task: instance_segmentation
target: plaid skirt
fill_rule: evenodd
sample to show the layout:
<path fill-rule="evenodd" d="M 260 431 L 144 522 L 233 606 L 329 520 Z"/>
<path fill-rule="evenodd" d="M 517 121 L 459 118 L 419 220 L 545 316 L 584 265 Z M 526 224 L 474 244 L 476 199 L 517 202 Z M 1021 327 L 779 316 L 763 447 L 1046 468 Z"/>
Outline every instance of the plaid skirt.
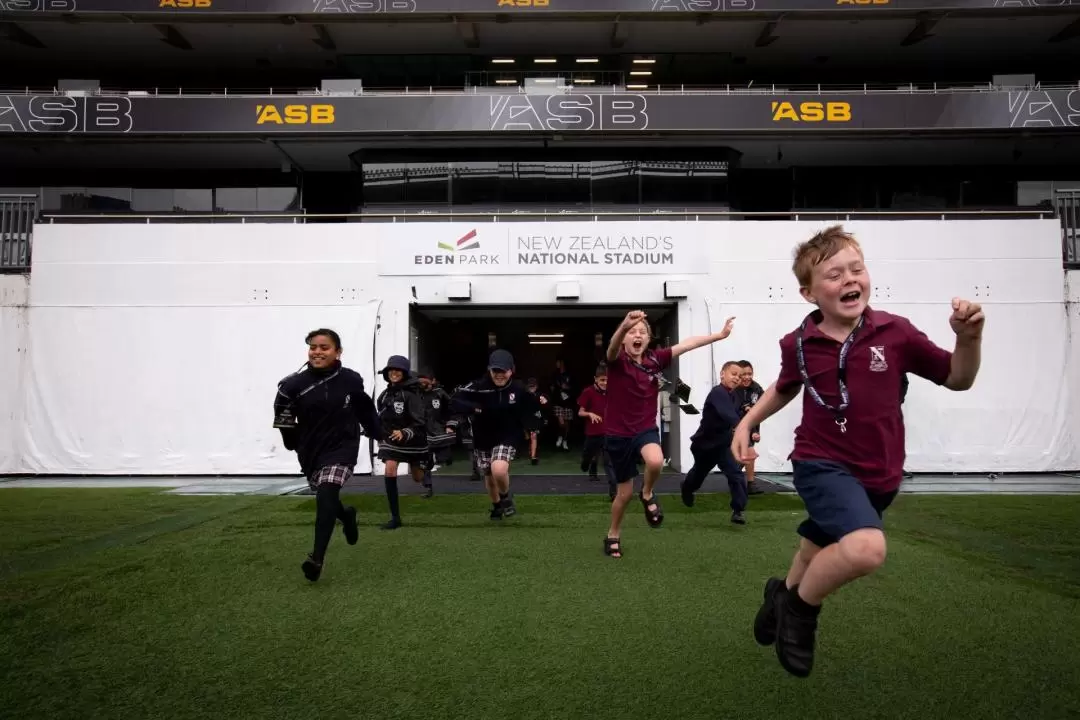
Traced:
<path fill-rule="evenodd" d="M 314 490 L 318 488 L 321 484 L 327 483 L 339 486 L 343 486 L 353 475 L 353 468 L 343 465 L 329 465 L 321 468 L 313 473 L 308 479 L 309 486 Z"/>
<path fill-rule="evenodd" d="M 474 450 L 474 457 L 476 466 L 482 474 L 486 474 L 490 472 L 491 466 L 494 461 L 512 462 L 516 456 L 516 447 L 508 445 L 497 445 L 489 451 Z"/>
<path fill-rule="evenodd" d="M 556 406 L 552 408 L 554 416 L 559 420 L 567 423 L 572 422 L 575 413 L 572 408 Z"/>

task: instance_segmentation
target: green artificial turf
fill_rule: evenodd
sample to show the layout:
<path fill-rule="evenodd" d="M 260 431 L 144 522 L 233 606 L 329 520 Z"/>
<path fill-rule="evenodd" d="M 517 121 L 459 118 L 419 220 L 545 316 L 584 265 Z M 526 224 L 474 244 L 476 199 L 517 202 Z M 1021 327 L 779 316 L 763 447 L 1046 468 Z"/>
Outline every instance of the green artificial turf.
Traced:
<path fill-rule="evenodd" d="M 361 509 L 361 543 L 350 548 L 336 531 L 321 581 L 304 581 L 298 565 L 311 546 L 313 498 L 175 497 L 156 491 L 3 489 L 0 496 L 0 717 L 7 718 L 484 718 L 763 718 L 1066 718 L 1080 705 L 1080 498 L 901 496 L 887 516 L 890 556 L 882 571 L 843 589 L 827 601 L 821 617 L 816 669 L 809 679 L 790 678 L 779 666 L 771 649 L 756 646 L 750 630 L 765 578 L 786 570 L 802 509 L 794 496 L 754 496 L 746 527 L 731 526 L 725 495 L 702 495 L 693 511 L 664 496 L 667 518 L 661 530 L 646 528 L 639 503 L 630 506 L 621 561 L 602 556 L 608 506 L 604 497 L 518 497 L 519 516 L 494 524 L 484 495 L 402 499 L 405 529 L 382 533 L 386 502 L 378 496 L 346 496 Z"/>

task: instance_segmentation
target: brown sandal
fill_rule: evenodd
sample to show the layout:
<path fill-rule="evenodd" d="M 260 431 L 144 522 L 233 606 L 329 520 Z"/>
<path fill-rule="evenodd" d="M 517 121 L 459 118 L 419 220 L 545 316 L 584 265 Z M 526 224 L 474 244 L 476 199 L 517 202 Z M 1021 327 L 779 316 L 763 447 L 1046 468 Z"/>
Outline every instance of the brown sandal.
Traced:
<path fill-rule="evenodd" d="M 621 558 L 621 551 L 620 538 L 613 538 L 607 537 L 605 541 L 604 551 L 606 555 L 616 558 L 616 559 Z"/>

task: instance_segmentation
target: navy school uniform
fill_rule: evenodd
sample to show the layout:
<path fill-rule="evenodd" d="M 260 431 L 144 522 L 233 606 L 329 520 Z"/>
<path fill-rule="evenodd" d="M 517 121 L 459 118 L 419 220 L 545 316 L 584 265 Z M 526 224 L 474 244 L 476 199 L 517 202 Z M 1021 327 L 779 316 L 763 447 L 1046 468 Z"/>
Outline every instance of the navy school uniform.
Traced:
<path fill-rule="evenodd" d="M 376 403 L 382 428 L 382 437 L 379 450 L 379 458 L 383 460 L 393 460 L 423 467 L 427 462 L 429 452 L 427 442 L 426 421 L 420 385 L 417 379 L 407 376 L 402 382 L 390 384 L 380 395 Z M 400 430 L 403 436 L 401 440 L 395 441 L 389 438 L 394 430 Z"/>
<path fill-rule="evenodd" d="M 693 466 L 687 474 L 683 484 L 684 500 L 698 490 L 713 467 L 719 466 L 726 477 L 731 494 L 731 507 L 734 512 L 742 512 L 747 506 L 747 482 L 741 466 L 731 452 L 730 447 L 734 429 L 740 421 L 739 405 L 740 394 L 718 384 L 710 392 L 706 399 L 698 429 L 691 438 L 691 450 L 694 460 Z"/>

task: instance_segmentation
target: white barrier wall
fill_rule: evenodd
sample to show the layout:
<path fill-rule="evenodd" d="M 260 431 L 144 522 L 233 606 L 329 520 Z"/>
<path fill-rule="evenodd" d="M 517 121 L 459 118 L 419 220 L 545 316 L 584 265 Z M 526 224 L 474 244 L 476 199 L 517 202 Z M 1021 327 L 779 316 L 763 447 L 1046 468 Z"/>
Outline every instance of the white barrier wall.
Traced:
<path fill-rule="evenodd" d="M 0 473 L 13 472 L 19 468 L 22 449 L 20 441 L 23 425 L 22 380 L 25 376 L 24 360 L 27 356 L 28 344 L 28 320 L 29 278 L 24 275 L 0 275 Z"/>
<path fill-rule="evenodd" d="M 470 284 L 472 304 L 553 303 L 556 282 L 578 281 L 581 304 L 664 303 L 664 282 L 685 281 L 689 296 L 678 304 L 681 337 L 717 330 L 729 314 L 737 317 L 735 333 L 711 354 L 706 348 L 683 357 L 679 371 L 700 403 L 716 378 L 712 360 L 750 358 L 765 386 L 778 372 L 778 340 L 809 312 L 790 271 L 791 249 L 825 225 L 807 222 L 560 223 L 240 225 L 47 225 L 36 228 L 27 343 L 19 338 L 18 308 L 5 307 L 0 328 L 5 369 L 13 347 L 29 347 L 19 372 L 4 372 L 0 397 L 16 399 L 15 452 L 0 465 L 2 472 L 77 473 L 296 473 L 295 457 L 284 451 L 269 421 L 275 382 L 304 363 L 304 333 L 321 325 L 343 334 L 346 364 L 361 372 L 371 389 L 376 364 L 409 348 L 409 303 L 446 303 L 451 284 Z M 1061 266 L 1059 226 L 1056 221 L 988 221 L 847 222 L 864 245 L 875 290 L 874 306 L 907 315 L 934 340 L 950 349 L 949 301 L 955 294 L 983 302 L 988 314 L 982 373 L 973 391 L 956 394 L 913 378 L 907 406 L 909 464 L 911 471 L 1046 471 L 1080 469 L 1080 361 L 1070 339 L 1079 326 Z M 760 470 L 784 470 L 798 416 L 798 401 L 764 426 Z M 697 418 L 683 415 L 679 446 L 685 459 Z M 371 468 L 364 452 L 358 472 Z"/>

